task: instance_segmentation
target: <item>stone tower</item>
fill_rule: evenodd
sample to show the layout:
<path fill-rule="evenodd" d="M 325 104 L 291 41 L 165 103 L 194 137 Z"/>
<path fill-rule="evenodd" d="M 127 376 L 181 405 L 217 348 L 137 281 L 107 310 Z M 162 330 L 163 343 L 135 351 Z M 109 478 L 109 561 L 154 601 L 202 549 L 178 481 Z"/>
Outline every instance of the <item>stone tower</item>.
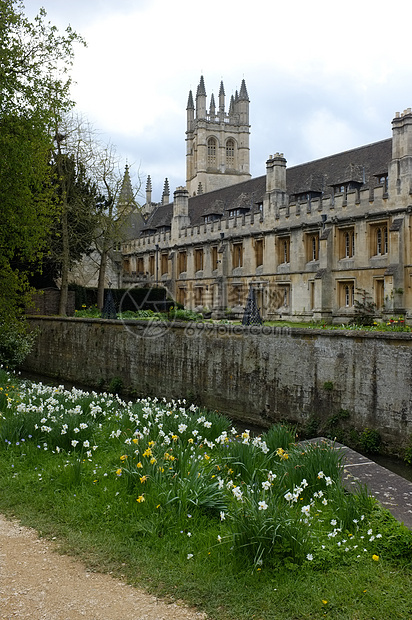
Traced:
<path fill-rule="evenodd" d="M 189 92 L 187 107 L 187 124 L 186 139 L 187 145 L 186 164 L 186 185 L 190 196 L 215 190 L 250 179 L 250 161 L 249 138 L 250 133 L 249 116 L 249 100 L 245 80 L 242 80 L 240 91 L 231 97 L 228 113 L 225 112 L 225 94 L 223 82 L 220 83 L 217 108 L 213 93 L 207 110 L 206 91 L 203 76 L 201 76 L 196 95 L 196 100 L 194 104 L 192 91 Z"/>

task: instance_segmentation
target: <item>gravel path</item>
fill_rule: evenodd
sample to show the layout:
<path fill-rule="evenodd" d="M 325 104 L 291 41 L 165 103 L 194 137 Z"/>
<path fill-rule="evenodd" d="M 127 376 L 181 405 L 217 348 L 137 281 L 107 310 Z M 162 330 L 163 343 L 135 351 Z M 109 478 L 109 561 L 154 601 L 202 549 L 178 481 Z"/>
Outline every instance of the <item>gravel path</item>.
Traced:
<path fill-rule="evenodd" d="M 22 526 L 16 522 L 10 522 L 0 515 L 0 620 L 20 619 L 41 620 L 120 620 L 206 620 L 206 615 L 187 608 L 183 604 L 175 603 L 169 604 L 155 597 L 125 584 L 107 575 L 89 572 L 81 562 L 55 552 L 54 542 L 38 538 L 35 531 Z"/>

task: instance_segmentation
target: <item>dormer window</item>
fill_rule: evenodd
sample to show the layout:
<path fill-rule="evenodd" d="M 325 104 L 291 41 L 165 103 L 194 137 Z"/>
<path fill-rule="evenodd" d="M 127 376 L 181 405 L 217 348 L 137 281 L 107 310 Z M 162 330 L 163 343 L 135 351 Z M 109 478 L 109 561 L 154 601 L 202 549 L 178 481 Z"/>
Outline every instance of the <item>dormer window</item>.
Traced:
<path fill-rule="evenodd" d="M 204 216 L 204 222 L 207 223 L 211 223 L 219 220 L 221 216 L 218 214 L 209 214 Z"/>
<path fill-rule="evenodd" d="M 322 192 L 320 191 L 311 190 L 309 191 L 303 192 L 299 192 L 292 195 L 291 196 L 291 200 L 292 202 L 301 203 L 309 203 L 314 199 L 320 198 L 322 196 Z"/>
<path fill-rule="evenodd" d="M 234 217 L 243 215 L 244 211 L 243 209 L 238 208 L 236 209 L 232 209 L 228 211 L 229 217 Z"/>
<path fill-rule="evenodd" d="M 353 180 L 345 183 L 341 183 L 333 186 L 333 192 L 335 195 L 338 194 L 343 194 L 346 199 L 346 196 L 348 191 L 352 191 L 359 190 L 362 185 L 362 183 Z"/>
<path fill-rule="evenodd" d="M 378 185 L 382 185 L 383 187 L 383 192 L 386 193 L 387 193 L 388 189 L 388 174 L 377 175 L 377 181 Z"/>

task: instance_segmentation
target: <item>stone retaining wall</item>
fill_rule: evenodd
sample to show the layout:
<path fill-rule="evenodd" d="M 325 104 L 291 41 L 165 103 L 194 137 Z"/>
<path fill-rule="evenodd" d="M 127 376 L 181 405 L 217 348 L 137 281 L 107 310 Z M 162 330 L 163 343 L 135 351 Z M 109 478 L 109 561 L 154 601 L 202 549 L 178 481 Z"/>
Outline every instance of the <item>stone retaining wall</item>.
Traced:
<path fill-rule="evenodd" d="M 250 327 L 204 324 L 177 324 L 149 323 L 142 321 L 117 321 L 48 317 L 32 317 L 29 322 L 39 333 L 34 350 L 24 364 L 25 370 L 72 381 L 93 387 L 106 386 L 117 376 L 134 395 L 186 399 L 227 414 L 246 424 L 264 426 L 280 419 L 307 425 L 312 418 L 325 422 L 344 410 L 348 427 L 362 431 L 366 428 L 376 429 L 394 452 L 405 444 L 412 432 L 412 335 L 404 333 L 378 333 L 288 328 Z"/>

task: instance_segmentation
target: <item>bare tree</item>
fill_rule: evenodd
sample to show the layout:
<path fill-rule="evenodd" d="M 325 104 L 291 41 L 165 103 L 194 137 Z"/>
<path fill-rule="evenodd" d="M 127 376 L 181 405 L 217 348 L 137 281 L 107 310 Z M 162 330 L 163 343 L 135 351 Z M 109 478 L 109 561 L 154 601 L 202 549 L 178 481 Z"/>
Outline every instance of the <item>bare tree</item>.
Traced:
<path fill-rule="evenodd" d="M 113 254 L 115 249 L 124 238 L 131 217 L 139 213 L 137 199 L 141 185 L 139 175 L 137 175 L 137 182 L 133 186 L 130 179 L 128 165 L 125 171 L 122 170 L 120 158 L 113 144 L 105 144 L 88 121 L 77 115 L 71 115 L 66 117 L 56 130 L 57 160 L 61 162 L 63 153 L 73 158 L 77 165 L 85 170 L 96 192 L 93 217 L 94 223 L 91 259 L 95 262 L 98 275 L 98 293 L 97 304 L 99 309 L 103 308 L 108 260 Z M 70 212 L 67 200 L 67 189 L 64 184 L 69 180 L 63 178 L 62 193 L 62 259 L 65 267 L 61 273 L 61 301 L 60 314 L 64 312 L 64 305 L 67 301 L 68 279 L 71 262 L 69 249 L 74 240 L 70 240 L 69 228 L 65 224 L 66 213 Z"/>
<path fill-rule="evenodd" d="M 99 309 L 103 309 L 107 265 L 108 260 L 127 233 L 127 228 L 130 224 L 130 218 L 139 213 L 139 207 L 137 200 L 141 185 L 139 175 L 137 184 L 133 187 L 130 179 L 128 165 L 122 172 L 120 161 L 115 148 L 111 143 L 99 149 L 95 162 L 94 177 L 104 198 L 99 214 L 99 222 L 95 236 L 95 245 L 99 258 L 99 263 L 97 305 Z"/>

